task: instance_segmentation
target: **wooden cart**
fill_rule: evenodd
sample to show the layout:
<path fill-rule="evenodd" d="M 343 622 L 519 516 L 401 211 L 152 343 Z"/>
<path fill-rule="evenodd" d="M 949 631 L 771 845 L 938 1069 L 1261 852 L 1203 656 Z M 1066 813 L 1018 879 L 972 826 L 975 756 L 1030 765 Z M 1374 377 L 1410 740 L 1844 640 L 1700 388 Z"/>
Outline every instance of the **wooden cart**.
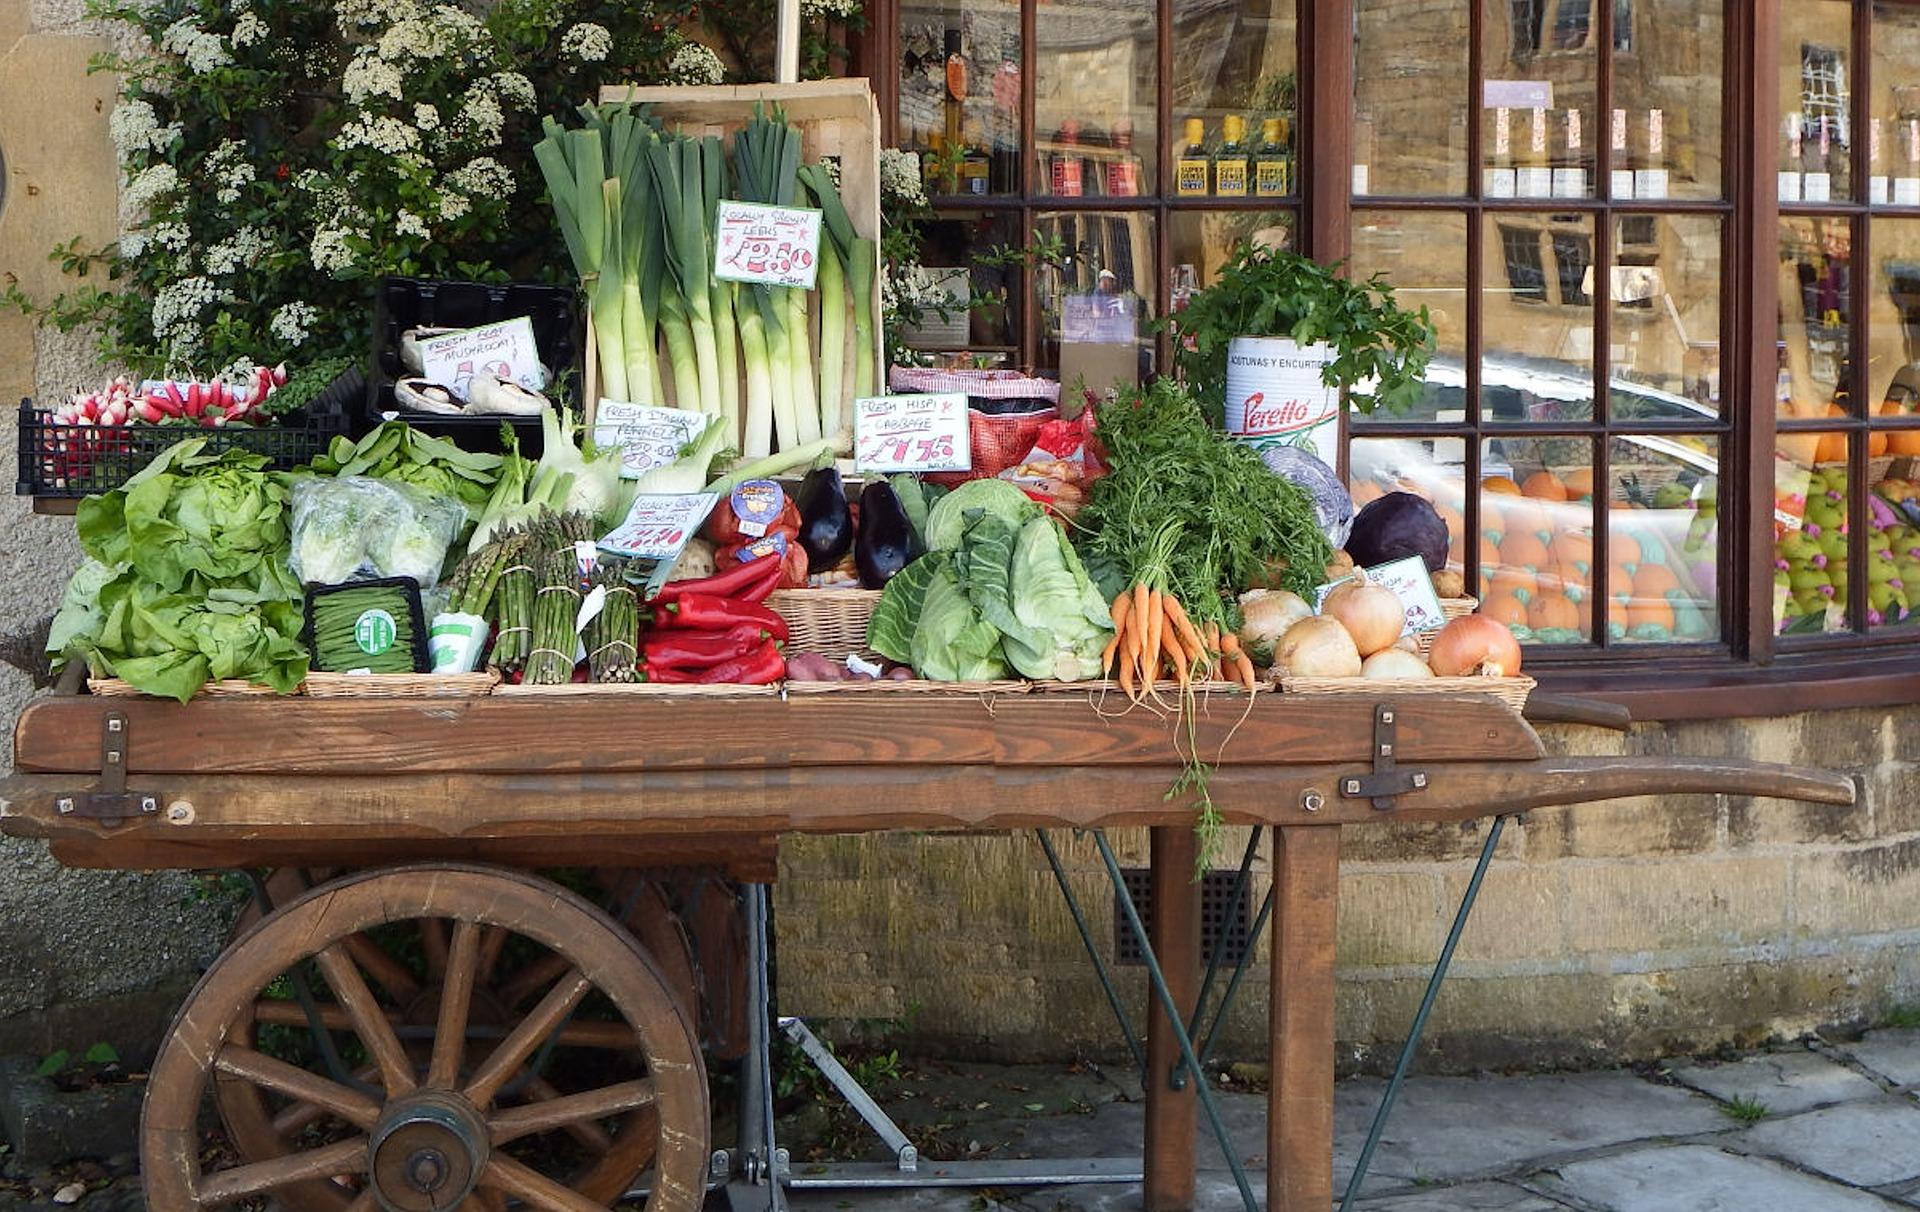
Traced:
<path fill-rule="evenodd" d="M 621 921 L 527 868 L 653 869 L 691 865 L 726 870 L 763 894 L 780 833 L 1152 826 L 1157 1005 L 1191 1010 L 1200 964 L 1191 805 L 1165 798 L 1187 737 L 1148 711 L 1110 715 L 1087 693 L 874 692 L 813 695 L 510 697 L 446 700 L 205 699 L 188 704 L 61 695 L 31 704 L 16 725 L 15 774 L 0 783 L 6 834 L 47 839 L 60 862 L 85 867 L 352 869 L 263 913 L 213 964 L 181 1010 L 151 1072 L 142 1138 L 144 1180 L 153 1212 L 185 1212 L 269 1194 L 297 1212 L 429 1212 L 461 1201 L 490 1212 L 513 1200 L 549 1212 L 591 1212 L 641 1181 L 654 1212 L 686 1212 L 744 1159 L 713 1151 L 697 998 L 664 915 L 628 898 Z M 1331 1194 L 1335 931 L 1340 827 L 1390 821 L 1452 821 L 1635 794 L 1729 792 L 1850 803 L 1848 779 L 1728 759 L 1552 758 L 1522 716 L 1490 698 L 1412 698 L 1393 701 L 1265 695 L 1203 702 L 1196 751 L 1221 758 L 1209 792 L 1228 823 L 1271 825 L 1274 886 L 1267 1206 L 1277 1212 L 1326 1212 Z M 1145 1167 L 1148 1207 L 1176 1208 L 1191 1198 L 1197 1110 L 1211 1111 L 1185 1026 L 1161 1012 L 1149 1019 Z M 203 1097 L 213 1095 L 235 1156 L 208 1161 L 199 1129 Z M 273 1044 L 301 1025 L 313 1030 L 304 1052 Z M 584 1054 L 561 1089 L 553 1054 Z M 765 1018 L 752 1026 L 752 1049 L 765 1055 Z M 514 1142 L 556 1140 L 535 1155 Z"/>

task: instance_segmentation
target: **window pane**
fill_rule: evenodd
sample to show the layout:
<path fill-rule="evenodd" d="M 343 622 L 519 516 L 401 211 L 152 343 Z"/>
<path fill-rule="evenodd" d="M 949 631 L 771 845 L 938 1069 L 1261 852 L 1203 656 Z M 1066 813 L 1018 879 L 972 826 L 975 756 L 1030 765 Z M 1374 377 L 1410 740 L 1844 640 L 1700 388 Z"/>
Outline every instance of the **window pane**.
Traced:
<path fill-rule="evenodd" d="M 1779 195 L 1782 202 L 1819 202 L 1850 198 L 1851 95 L 1851 5 L 1845 0 L 1795 0 L 1780 6 L 1780 102 L 1782 109 L 1779 143 Z"/>
<path fill-rule="evenodd" d="M 1171 219 L 1171 270 L 1169 295 L 1171 310 L 1180 311 L 1193 292 L 1210 287 L 1218 270 L 1241 242 L 1279 249 L 1294 249 L 1296 216 L 1290 211 L 1228 211 L 1214 212 L 1185 210 L 1173 212 Z"/>
<path fill-rule="evenodd" d="M 1166 192 L 1189 196 L 1256 196 L 1259 177 L 1251 160 L 1271 136 L 1278 150 L 1267 152 L 1276 167 L 1266 178 L 1293 194 L 1299 191 L 1296 133 L 1296 24 L 1294 0 L 1252 0 L 1226 5 L 1210 0 L 1173 0 L 1173 127 L 1166 135 L 1172 140 L 1177 171 Z M 1146 93 L 1135 95 L 1149 107 L 1154 99 L 1149 73 Z M 1154 6 L 1134 3 L 1123 6 L 1150 14 Z"/>
<path fill-rule="evenodd" d="M 1712 419 L 1721 409 L 1721 274 L 1722 222 L 1718 217 L 1683 215 L 1620 215 L 1615 217 L 1612 286 L 1610 416 L 1614 422 L 1697 421 Z"/>
<path fill-rule="evenodd" d="M 997 367 L 1017 363 L 1023 258 L 1017 252 L 1020 242 L 1016 219 L 1006 212 L 949 212 L 923 223 L 920 321 L 902 329 L 902 343 L 920 364 Z"/>
<path fill-rule="evenodd" d="M 1071 3 L 1041 4 L 1036 11 L 1035 145 L 1038 158 L 1036 192 L 1056 196 L 1137 195 L 1155 192 L 1155 100 L 1157 91 L 1155 9 L 1129 0 L 1075 0 Z"/>
<path fill-rule="evenodd" d="M 1593 411 L 1592 219 L 1588 216 L 1504 213 L 1485 217 L 1482 313 L 1483 345 L 1481 408 L 1485 419 L 1507 422 L 1592 419 Z"/>
<path fill-rule="evenodd" d="M 921 154 L 925 177 L 935 194 L 1010 194 L 1019 192 L 1020 28 L 1018 5 L 1001 0 L 961 4 L 906 0 L 902 7 L 899 115 L 901 146 Z"/>
<path fill-rule="evenodd" d="M 1153 317 L 1155 267 L 1153 219 L 1148 213 L 1042 212 L 1035 219 L 1034 305 L 1039 308 L 1040 331 L 1037 363 L 1042 369 L 1057 371 L 1061 382 L 1069 385 L 1083 378 L 1090 388 L 1104 389 L 1116 383 L 1139 383 L 1153 372 L 1154 340 L 1148 326 Z"/>
<path fill-rule="evenodd" d="M 1412 420 L 1464 420 L 1466 328 L 1466 216 L 1440 212 L 1355 211 L 1353 216 L 1351 260 L 1354 276 L 1364 278 L 1383 272 L 1394 286 L 1397 302 L 1405 308 L 1427 307 L 1437 333 L 1436 352 L 1429 366 L 1425 399 L 1407 414 L 1375 413 L 1370 418 L 1354 414 L 1355 424 Z"/>
<path fill-rule="evenodd" d="M 1613 112 L 1609 126 L 1613 198 L 1718 198 L 1721 194 L 1722 98 L 1725 91 L 1723 0 L 1614 0 Z"/>
<path fill-rule="evenodd" d="M 1867 303 L 1868 363 L 1868 399 L 1873 405 L 1875 426 L 1911 426 L 1920 421 L 1920 219 L 1874 219 L 1872 229 L 1873 273 Z M 1912 483 L 1920 477 L 1920 428 L 1878 428 L 1868 437 L 1869 511 L 1867 536 L 1871 554 L 1868 622 L 1870 626 L 1920 625 L 1920 488 Z"/>
<path fill-rule="evenodd" d="M 1525 641 L 1549 644 L 1580 643 L 1592 635 L 1591 587 L 1593 486 L 1592 445 L 1587 438 L 1502 438 L 1487 439 L 1483 448 L 1479 550 L 1482 611 L 1508 625 Z"/>
<path fill-rule="evenodd" d="M 1793 216 L 1781 219 L 1780 317 L 1779 372 L 1776 388 L 1779 416 L 1808 419 L 1841 414 L 1846 404 L 1852 351 L 1851 318 L 1851 227 L 1849 219 Z"/>
<path fill-rule="evenodd" d="M 1869 125 L 1869 186 L 1867 200 L 1874 204 L 1920 205 L 1920 10 L 1906 4 L 1880 2 L 1873 6 L 1873 92 Z"/>
<path fill-rule="evenodd" d="M 1592 0 L 1483 0 L 1483 95 L 1481 99 L 1483 189 L 1486 197 L 1592 197 L 1598 56 Z"/>
<path fill-rule="evenodd" d="M 1778 434 L 1775 470 L 1775 618 L 1782 634 L 1812 634 L 1847 630 L 1848 557 L 1846 519 L 1848 439 L 1844 433 L 1793 433 Z"/>
<path fill-rule="evenodd" d="M 1460 4 L 1409 5 L 1399 0 L 1358 0 L 1356 5 L 1354 155 L 1355 194 L 1460 196 L 1467 192 L 1467 102 L 1469 63 L 1469 11 Z"/>
<path fill-rule="evenodd" d="M 1390 491 L 1412 492 L 1431 501 L 1448 526 L 1450 541 L 1447 568 L 1464 575 L 1465 532 L 1464 507 L 1464 440 L 1444 438 L 1357 438 L 1349 443 L 1350 481 L 1356 508 Z"/>
<path fill-rule="evenodd" d="M 1610 444 L 1611 490 L 1609 496 L 1609 636 L 1619 642 L 1699 642 L 1719 639 L 1718 574 L 1718 439 L 1704 436 L 1635 435 L 1613 438 Z"/>

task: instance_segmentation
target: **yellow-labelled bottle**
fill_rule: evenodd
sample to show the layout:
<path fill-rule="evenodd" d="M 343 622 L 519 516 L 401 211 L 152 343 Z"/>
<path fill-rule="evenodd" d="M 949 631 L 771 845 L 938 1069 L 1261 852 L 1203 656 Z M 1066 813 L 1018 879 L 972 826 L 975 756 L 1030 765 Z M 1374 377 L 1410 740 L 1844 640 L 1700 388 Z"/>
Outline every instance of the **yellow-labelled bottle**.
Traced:
<path fill-rule="evenodd" d="M 1250 159 L 1245 141 L 1245 121 L 1240 115 L 1228 115 L 1222 121 L 1222 142 L 1214 159 L 1214 195 L 1221 197 L 1246 197 L 1249 193 Z"/>
<path fill-rule="evenodd" d="M 1288 155 L 1282 128 L 1282 118 L 1263 118 L 1261 143 L 1256 154 L 1254 192 L 1257 197 L 1284 197 L 1291 191 Z"/>
<path fill-rule="evenodd" d="M 1187 118 L 1184 123 L 1185 145 L 1176 161 L 1176 195 L 1183 197 L 1205 197 L 1209 192 L 1211 164 L 1205 146 L 1204 123 L 1200 118 Z"/>

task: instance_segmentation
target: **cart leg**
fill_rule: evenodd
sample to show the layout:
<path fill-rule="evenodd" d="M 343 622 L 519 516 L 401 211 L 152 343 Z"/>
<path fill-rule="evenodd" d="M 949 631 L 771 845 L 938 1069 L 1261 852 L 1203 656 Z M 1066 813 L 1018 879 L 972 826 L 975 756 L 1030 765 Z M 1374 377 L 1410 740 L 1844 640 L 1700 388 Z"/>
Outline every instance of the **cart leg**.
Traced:
<path fill-rule="evenodd" d="M 734 1212 L 781 1212 L 786 1206 L 782 1191 L 774 1129 L 770 1039 L 771 994 L 769 980 L 769 890 L 766 885 L 745 884 L 741 910 L 747 920 L 748 964 L 748 1049 L 741 1065 L 739 1153 L 727 1191 L 729 1205 Z"/>
<path fill-rule="evenodd" d="M 1186 1072 L 1173 1027 L 1161 1007 L 1150 1003 L 1147 1041 L 1144 1204 L 1147 1212 L 1186 1212 L 1194 1197 L 1197 1112 L 1194 1077 Z M 1197 855 L 1195 834 L 1189 826 L 1157 827 L 1150 831 L 1152 905 L 1151 942 L 1172 999 L 1184 1017 L 1192 1014 L 1199 984 L 1200 888 L 1193 880 Z"/>
<path fill-rule="evenodd" d="M 1267 1170 L 1268 1212 L 1326 1212 L 1332 1200 L 1334 1016 L 1334 972 L 1340 829 L 1326 826 L 1285 826 L 1274 829 L 1274 879 L 1277 892 L 1271 958 L 1270 1042 L 1271 1058 Z"/>

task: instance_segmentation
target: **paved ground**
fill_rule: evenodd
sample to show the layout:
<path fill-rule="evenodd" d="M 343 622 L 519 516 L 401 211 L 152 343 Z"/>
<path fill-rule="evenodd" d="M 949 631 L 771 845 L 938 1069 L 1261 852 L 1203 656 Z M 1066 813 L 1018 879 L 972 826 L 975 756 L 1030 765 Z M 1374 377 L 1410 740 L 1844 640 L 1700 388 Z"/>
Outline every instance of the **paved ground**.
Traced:
<path fill-rule="evenodd" d="M 1882 1030 L 1851 1043 L 1802 1045 L 1718 1063 L 1678 1063 L 1651 1071 L 1471 1078 L 1415 1077 L 1404 1090 L 1356 1207 L 1373 1212 L 1838 1212 L 1920 1208 L 1920 1031 Z M 959 1069 L 920 1068 L 896 1085 L 886 1100 L 912 1135 L 944 1146 L 940 1155 L 1012 1160 L 1025 1156 L 1120 1155 L 1138 1147 L 1141 1107 L 1099 1074 L 977 1067 Z M 978 1211 L 1002 1207 L 1037 1212 L 1116 1212 L 1140 1207 L 1138 1185 L 922 1192 L 801 1192 L 790 1200 L 795 1212 Z M 1350 1175 L 1385 1083 L 1360 1079 L 1342 1083 L 1337 1093 L 1336 1194 Z M 1264 1098 L 1229 1086 L 1219 1092 L 1225 1117 L 1247 1167 L 1264 1164 Z M 1204 1148 L 1197 1209 L 1239 1209 L 1238 1195 L 1220 1153 Z"/>

